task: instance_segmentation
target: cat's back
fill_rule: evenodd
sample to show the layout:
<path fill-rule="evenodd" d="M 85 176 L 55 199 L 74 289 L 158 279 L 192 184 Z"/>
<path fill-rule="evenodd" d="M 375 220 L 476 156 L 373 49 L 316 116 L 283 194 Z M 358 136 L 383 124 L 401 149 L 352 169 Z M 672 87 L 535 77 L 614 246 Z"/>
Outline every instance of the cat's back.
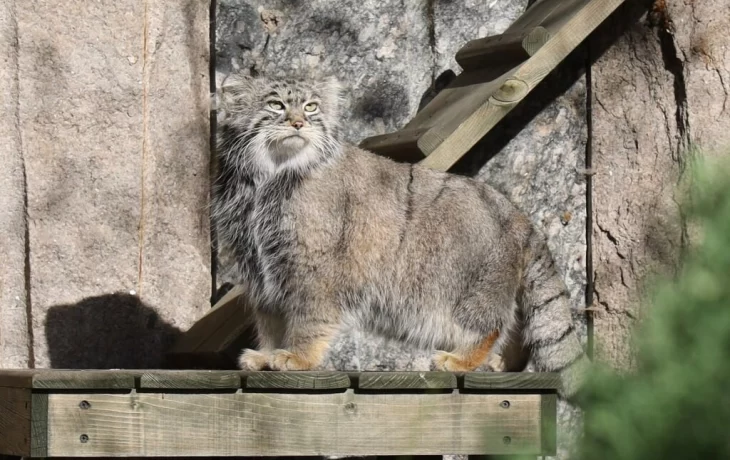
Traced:
<path fill-rule="evenodd" d="M 523 240 L 529 231 L 529 221 L 501 194 L 488 185 L 469 178 L 433 170 L 417 165 L 399 163 L 352 146 L 344 146 L 342 156 L 330 166 L 319 171 L 303 184 L 298 205 L 302 211 L 299 227 L 311 242 L 324 248 L 338 241 L 348 242 L 348 248 L 357 255 L 366 258 L 374 253 L 382 260 L 398 250 L 442 252 L 444 244 L 470 247 L 512 240 Z"/>

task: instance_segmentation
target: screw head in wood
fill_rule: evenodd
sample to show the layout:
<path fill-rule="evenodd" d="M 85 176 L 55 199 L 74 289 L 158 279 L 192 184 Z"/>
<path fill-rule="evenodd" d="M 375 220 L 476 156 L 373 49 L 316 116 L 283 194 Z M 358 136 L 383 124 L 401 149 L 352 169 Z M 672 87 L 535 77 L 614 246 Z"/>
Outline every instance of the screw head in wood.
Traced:
<path fill-rule="evenodd" d="M 80 409 L 85 410 L 89 409 L 91 406 L 91 405 L 88 401 L 84 400 L 82 400 L 79 404 Z"/>
<path fill-rule="evenodd" d="M 86 434 L 82 434 L 80 437 L 80 442 L 83 443 L 87 443 L 89 440 L 89 436 Z"/>
<path fill-rule="evenodd" d="M 356 404 L 352 402 L 347 402 L 344 407 L 346 412 L 350 413 L 354 413 L 356 409 Z"/>
<path fill-rule="evenodd" d="M 502 440 L 505 445 L 509 445 L 511 442 L 511 437 L 507 436 L 504 436 Z"/>
<path fill-rule="evenodd" d="M 510 406 L 511 405 L 509 401 L 505 400 L 500 403 L 500 407 L 504 409 L 508 409 Z"/>

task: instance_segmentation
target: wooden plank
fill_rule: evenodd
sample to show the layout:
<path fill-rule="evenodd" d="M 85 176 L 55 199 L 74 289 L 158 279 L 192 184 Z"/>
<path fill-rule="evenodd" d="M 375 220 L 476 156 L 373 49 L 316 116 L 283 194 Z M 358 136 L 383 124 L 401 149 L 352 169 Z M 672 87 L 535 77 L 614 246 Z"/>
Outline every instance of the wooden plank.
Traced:
<path fill-rule="evenodd" d="M 423 159 L 424 155 L 417 143 L 420 137 L 427 132 L 428 128 L 421 128 L 412 130 L 403 130 L 387 134 L 369 137 L 362 141 L 359 145 L 360 148 L 370 151 L 375 151 L 397 161 L 408 162 L 415 162 Z"/>
<path fill-rule="evenodd" d="M 455 58 L 458 64 L 465 70 L 473 70 L 503 62 L 511 62 L 516 65 L 526 60 L 536 53 L 550 38 L 550 32 L 543 27 L 539 26 L 529 30 L 502 34 L 471 40 L 457 52 Z"/>
<path fill-rule="evenodd" d="M 49 427 L 48 423 L 49 395 L 46 393 L 35 393 L 31 395 L 31 442 L 30 457 L 46 457 L 48 454 L 48 441 Z"/>
<path fill-rule="evenodd" d="M 272 456 L 295 455 L 425 455 L 448 454 L 537 454 L 541 452 L 540 395 L 510 395 L 445 393 L 423 394 L 396 394 L 358 393 L 348 392 L 303 394 L 257 393 L 228 393 L 206 394 L 176 393 L 84 394 L 80 395 L 54 394 L 49 395 L 49 421 L 48 456 Z M 90 402 L 89 410 L 78 410 L 79 398 Z M 506 410 L 499 404 L 508 397 L 512 405 Z M 84 434 L 86 442 L 79 442 Z"/>
<path fill-rule="evenodd" d="M 513 88 L 522 87 L 521 91 L 515 93 L 506 101 L 491 97 L 469 116 L 462 120 L 458 127 L 445 138 L 421 163 L 427 167 L 439 170 L 448 170 L 466 152 L 493 127 L 530 91 L 574 49 L 602 22 L 621 4 L 624 0 L 591 0 L 588 4 L 572 16 L 537 53 L 519 67 L 509 79 Z M 432 134 L 438 138 L 444 138 L 443 132 Z M 430 135 L 430 131 L 424 135 L 425 139 Z M 423 140 L 426 145 L 431 141 Z"/>
<path fill-rule="evenodd" d="M 448 372 L 364 372 L 357 375 L 358 383 L 357 388 L 361 390 L 413 390 L 440 389 L 453 389 L 457 388 L 457 379 L 455 374 Z"/>
<path fill-rule="evenodd" d="M 39 369 L 35 370 L 6 370 L 0 371 L 0 386 L 9 387 L 57 390 L 72 389 L 96 389 L 100 390 L 123 389 L 133 389 L 135 385 L 135 373 L 128 371 L 80 370 L 62 370 Z"/>
<path fill-rule="evenodd" d="M 197 320 L 195 324 L 179 338 L 171 349 L 171 353 L 175 353 L 188 352 L 196 349 L 213 333 L 224 325 L 235 313 L 238 308 L 245 308 L 241 301 L 243 290 L 242 286 L 235 286 L 223 296 L 204 316 Z"/>
<path fill-rule="evenodd" d="M 169 361 L 175 366 L 183 368 L 199 367 L 232 369 L 236 368 L 237 362 L 235 354 L 247 343 L 246 334 L 252 331 L 252 319 L 243 298 L 243 287 L 235 286 L 225 294 L 207 314 L 200 319 L 178 339 L 166 356 Z"/>
<path fill-rule="evenodd" d="M 555 456 L 557 453 L 557 444 L 557 394 L 543 394 L 541 397 L 541 435 L 542 455 L 549 456 Z"/>
<path fill-rule="evenodd" d="M 262 389 L 317 390 L 348 389 L 351 384 L 348 374 L 340 372 L 259 372 L 243 373 L 244 377 L 244 386 L 248 389 Z"/>
<path fill-rule="evenodd" d="M 190 389 L 203 390 L 212 390 L 235 389 L 241 388 L 241 379 L 238 372 L 228 371 L 188 371 L 146 371 L 140 376 L 138 388 L 142 390 L 163 389 L 171 389 L 186 390 Z"/>
<path fill-rule="evenodd" d="M 0 454 L 19 456 L 29 456 L 31 449 L 30 441 L 31 439 L 31 390 L 20 388 L 10 388 L 0 387 Z"/>
<path fill-rule="evenodd" d="M 506 372 L 502 373 L 486 372 L 471 372 L 464 375 L 464 389 L 487 390 L 534 390 L 557 391 L 560 387 L 561 383 L 559 374 L 555 373 Z"/>

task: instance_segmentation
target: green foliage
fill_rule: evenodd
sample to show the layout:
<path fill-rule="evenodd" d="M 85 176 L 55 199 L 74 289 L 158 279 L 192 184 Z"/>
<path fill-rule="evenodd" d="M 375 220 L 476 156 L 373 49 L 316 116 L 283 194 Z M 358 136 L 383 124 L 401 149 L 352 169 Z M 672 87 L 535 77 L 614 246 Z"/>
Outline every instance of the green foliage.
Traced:
<path fill-rule="evenodd" d="M 716 165 L 710 168 L 706 165 L 701 169 L 695 169 L 686 217 L 700 224 L 701 236 L 697 245 L 690 250 L 677 279 L 663 283 L 652 298 L 648 316 L 636 333 L 638 370 L 630 375 L 620 376 L 608 370 L 596 367 L 591 373 L 581 405 L 585 410 L 585 433 L 579 457 L 586 460 L 700 459 L 730 458 L 730 169 Z"/>

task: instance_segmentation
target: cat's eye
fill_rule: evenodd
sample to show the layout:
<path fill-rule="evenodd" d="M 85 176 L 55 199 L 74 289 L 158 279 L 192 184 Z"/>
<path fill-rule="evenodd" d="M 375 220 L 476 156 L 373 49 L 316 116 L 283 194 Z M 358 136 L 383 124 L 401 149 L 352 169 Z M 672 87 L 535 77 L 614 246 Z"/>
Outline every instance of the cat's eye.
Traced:
<path fill-rule="evenodd" d="M 318 106 L 318 104 L 314 102 L 310 102 L 304 106 L 304 110 L 307 112 L 314 112 L 317 110 Z"/>
<path fill-rule="evenodd" d="M 279 111 L 284 110 L 284 104 L 278 101 L 270 101 L 269 103 L 268 101 L 268 105 L 271 109 Z"/>

